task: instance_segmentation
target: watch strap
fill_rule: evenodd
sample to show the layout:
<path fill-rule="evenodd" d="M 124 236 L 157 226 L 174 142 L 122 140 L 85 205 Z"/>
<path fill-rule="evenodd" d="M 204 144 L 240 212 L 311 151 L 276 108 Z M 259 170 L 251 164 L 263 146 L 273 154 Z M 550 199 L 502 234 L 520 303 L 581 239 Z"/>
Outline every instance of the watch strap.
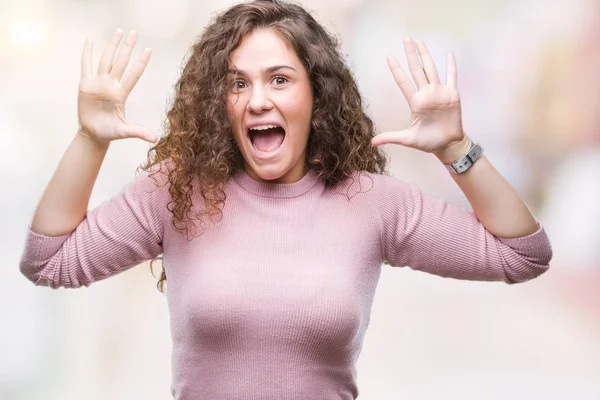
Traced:
<path fill-rule="evenodd" d="M 444 164 L 447 170 L 452 173 L 459 174 L 466 172 L 479 158 L 483 152 L 483 148 L 479 144 L 473 143 L 472 144 L 468 152 L 462 157 L 450 164 Z"/>

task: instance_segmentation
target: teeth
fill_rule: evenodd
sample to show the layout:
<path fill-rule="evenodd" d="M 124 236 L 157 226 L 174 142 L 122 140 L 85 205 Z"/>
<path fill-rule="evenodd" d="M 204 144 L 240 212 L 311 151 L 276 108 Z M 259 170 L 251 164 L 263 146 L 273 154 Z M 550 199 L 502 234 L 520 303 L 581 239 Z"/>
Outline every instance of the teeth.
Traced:
<path fill-rule="evenodd" d="M 249 129 L 252 130 L 264 130 L 273 128 L 277 128 L 280 126 L 276 125 L 258 125 L 260 126 L 256 126 Z"/>

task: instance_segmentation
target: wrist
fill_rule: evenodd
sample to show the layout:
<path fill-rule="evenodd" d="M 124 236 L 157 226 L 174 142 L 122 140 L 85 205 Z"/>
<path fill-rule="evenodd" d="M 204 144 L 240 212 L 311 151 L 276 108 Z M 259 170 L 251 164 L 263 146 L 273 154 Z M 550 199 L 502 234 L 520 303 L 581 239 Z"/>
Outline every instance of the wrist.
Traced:
<path fill-rule="evenodd" d="M 105 141 L 105 142 L 97 140 L 84 129 L 80 127 L 76 134 L 76 139 L 80 140 L 81 142 L 85 143 L 86 146 L 91 147 L 98 150 L 105 151 L 109 148 L 110 141 Z"/>
<path fill-rule="evenodd" d="M 444 164 L 450 164 L 462 157 L 469 152 L 472 142 L 470 138 L 465 134 L 461 140 L 450 144 L 443 150 L 434 153 L 439 160 Z"/>

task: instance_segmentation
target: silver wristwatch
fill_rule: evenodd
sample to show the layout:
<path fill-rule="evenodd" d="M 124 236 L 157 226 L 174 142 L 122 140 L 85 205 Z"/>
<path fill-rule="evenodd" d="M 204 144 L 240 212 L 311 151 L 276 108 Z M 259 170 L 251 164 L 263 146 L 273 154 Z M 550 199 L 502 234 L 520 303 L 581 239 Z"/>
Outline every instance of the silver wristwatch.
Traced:
<path fill-rule="evenodd" d="M 450 164 L 443 164 L 449 172 L 455 174 L 460 174 L 466 171 L 478 160 L 480 156 L 483 152 L 483 148 L 478 144 L 472 142 L 471 146 L 467 154 Z"/>

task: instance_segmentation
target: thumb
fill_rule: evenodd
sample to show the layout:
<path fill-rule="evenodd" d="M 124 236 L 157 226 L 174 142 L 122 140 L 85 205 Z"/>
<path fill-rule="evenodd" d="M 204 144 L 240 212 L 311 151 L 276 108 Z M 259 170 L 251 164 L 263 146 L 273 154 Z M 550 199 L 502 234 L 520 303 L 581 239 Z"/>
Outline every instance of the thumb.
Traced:
<path fill-rule="evenodd" d="M 372 146 L 378 146 L 384 144 L 397 144 L 402 145 L 408 147 L 414 147 L 415 141 L 415 136 L 411 129 L 400 131 L 394 131 L 384 132 L 379 134 L 372 138 L 371 143 Z"/>
<path fill-rule="evenodd" d="M 127 137 L 138 138 L 149 142 L 154 143 L 158 140 L 158 136 L 152 131 L 144 127 L 136 125 L 128 125 L 124 127 L 124 133 Z"/>

